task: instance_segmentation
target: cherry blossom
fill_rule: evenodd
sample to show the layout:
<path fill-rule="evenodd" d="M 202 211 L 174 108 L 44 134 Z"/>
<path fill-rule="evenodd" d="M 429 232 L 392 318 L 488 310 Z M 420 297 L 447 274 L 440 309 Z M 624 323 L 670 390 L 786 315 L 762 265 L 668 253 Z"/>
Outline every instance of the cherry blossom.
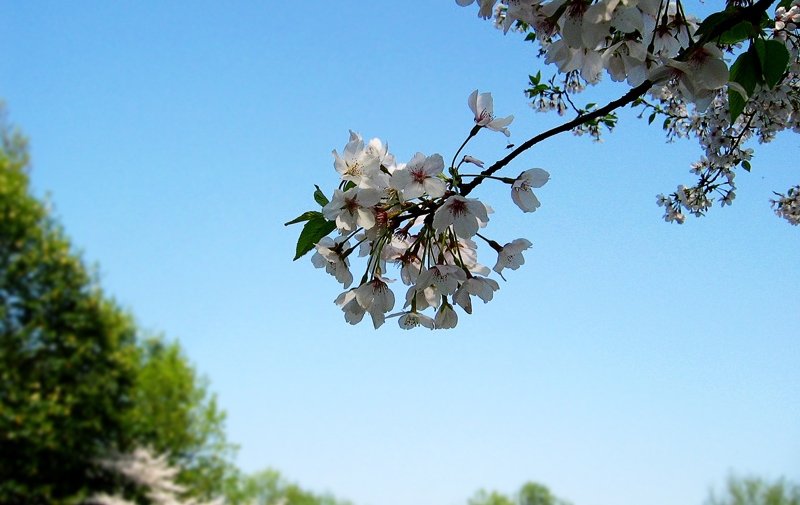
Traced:
<path fill-rule="evenodd" d="M 515 270 L 525 263 L 524 258 L 521 253 L 532 246 L 531 242 L 523 238 L 519 238 L 503 246 L 498 252 L 498 259 L 496 264 L 492 269 L 500 275 L 505 267 Z"/>
<path fill-rule="evenodd" d="M 426 194 L 431 197 L 436 198 L 443 196 L 446 190 L 446 183 L 438 177 L 442 173 L 444 166 L 444 161 L 441 155 L 435 154 L 428 157 L 418 152 L 406 165 L 403 169 L 396 170 L 392 175 L 390 182 L 391 187 L 401 191 L 404 200 L 411 200 Z"/>
<path fill-rule="evenodd" d="M 444 203 L 436 212 L 433 219 L 433 226 L 437 231 L 442 232 L 450 226 L 452 226 L 456 235 L 463 238 L 469 238 L 476 234 L 481 224 L 489 221 L 486 206 L 478 200 L 465 198 L 458 195 L 452 195 Z"/>
<path fill-rule="evenodd" d="M 546 171 L 540 168 L 534 168 L 529 170 L 522 172 L 512 185 L 511 193 L 512 199 L 517 206 L 525 212 L 533 212 L 541 205 L 531 188 L 540 188 L 549 180 L 550 174 Z"/>
<path fill-rule="evenodd" d="M 510 136 L 510 132 L 506 128 L 514 119 L 513 115 L 503 118 L 495 118 L 493 111 L 493 101 L 491 93 L 483 93 L 479 95 L 477 89 L 468 97 L 468 103 L 470 108 L 474 114 L 475 123 L 479 126 L 485 127 L 495 131 L 503 132 L 506 136 Z"/>
<path fill-rule="evenodd" d="M 338 228 L 344 231 L 351 231 L 359 227 L 369 229 L 375 226 L 375 216 L 371 208 L 381 200 L 382 193 L 376 190 L 369 189 L 352 188 L 346 191 L 335 190 L 332 200 L 323 208 L 323 214 L 327 219 L 335 221 Z"/>
<path fill-rule="evenodd" d="M 702 216 L 717 202 L 724 207 L 736 201 L 736 169 L 752 170 L 753 149 L 745 144 L 755 138 L 762 143 L 770 142 L 782 130 L 800 131 L 800 0 L 783 1 L 774 12 L 774 25 L 752 23 L 766 14 L 766 2 L 735 6 L 701 23 L 678 3 L 655 0 L 478 0 L 480 18 L 489 19 L 509 37 L 518 31 L 539 45 L 539 56 L 554 66 L 552 78 L 531 75 L 526 94 L 537 112 L 555 111 L 569 120 L 521 143 L 495 162 L 484 164 L 467 145 L 484 127 L 510 136 L 507 127 L 515 117 L 495 118 L 491 93 L 472 92 L 467 100 L 475 122 L 463 144 L 445 157 L 417 152 L 407 164 L 400 164 L 384 142 L 375 137 L 366 144 L 360 134 L 352 132 L 341 156 L 333 150 L 338 183 L 330 198 L 318 186 L 313 198 L 323 209 L 307 212 L 287 224 L 307 222 L 297 246 L 298 256 L 314 250 L 312 262 L 347 288 L 354 282 L 350 271 L 351 251 L 366 263 L 359 286 L 341 293 L 335 300 L 348 323 L 358 324 L 368 312 L 376 329 L 384 323 L 386 317 L 397 317 L 401 328 L 449 329 L 458 325 L 458 309 L 471 315 L 473 296 L 491 302 L 500 286 L 492 277 L 525 264 L 523 254 L 533 243 L 522 237 L 502 246 L 490 237 L 489 216 L 493 209 L 471 193 L 483 184 L 510 184 L 512 201 L 527 214 L 542 206 L 533 190 L 546 184 L 551 174 L 540 168 L 527 169 L 514 178 L 496 172 L 508 168 L 520 154 L 554 135 L 568 131 L 601 141 L 601 132 L 617 125 L 617 109 L 629 105 L 639 108 L 652 124 L 660 115 L 668 141 L 692 137 L 698 139 L 703 155 L 689 168 L 697 182 L 679 185 L 674 192 L 656 197 L 667 222 L 684 223 L 688 215 Z M 582 105 L 574 96 L 601 82 L 606 73 L 614 81 L 631 88 L 605 105 Z M 794 186 L 771 201 L 776 214 L 795 225 L 800 223 L 800 186 Z M 396 301 L 384 272 L 395 267 L 406 289 L 403 311 L 387 316 Z M 480 263 L 477 236 L 499 254 L 492 270 Z M 461 173 L 469 164 L 479 168 L 479 173 Z M 476 0 L 456 0 L 459 5 L 471 6 Z"/>
<path fill-rule="evenodd" d="M 336 278 L 336 280 L 343 284 L 345 288 L 349 287 L 353 280 L 353 277 L 349 270 L 349 259 L 343 258 L 340 249 L 345 249 L 349 247 L 349 243 L 345 242 L 335 243 L 334 240 L 328 237 L 323 237 L 315 247 L 317 251 L 311 259 L 313 265 L 317 268 L 325 267 L 327 272 Z"/>

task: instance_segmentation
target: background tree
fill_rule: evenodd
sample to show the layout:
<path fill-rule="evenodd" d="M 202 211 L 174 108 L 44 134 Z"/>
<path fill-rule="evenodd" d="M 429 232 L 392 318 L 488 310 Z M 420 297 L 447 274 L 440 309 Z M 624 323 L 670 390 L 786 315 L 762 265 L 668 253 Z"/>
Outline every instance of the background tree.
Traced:
<path fill-rule="evenodd" d="M 132 406 L 131 390 L 136 374 L 135 328 L 130 318 L 102 293 L 45 205 L 29 194 L 28 157 L 24 136 L 2 124 L 2 145 L 0 149 L 0 447 L 0 503 L 65 503 L 108 485 L 107 475 L 95 463 L 96 456 L 107 448 L 125 448 L 125 416 Z"/>
<path fill-rule="evenodd" d="M 208 393 L 208 380 L 198 374 L 177 342 L 166 343 L 162 338 L 149 338 L 142 341 L 139 348 L 139 369 L 133 393 L 133 408 L 129 416 L 131 436 L 141 445 L 149 447 L 156 454 L 167 454 L 170 463 L 182 469 L 176 481 L 188 489 L 191 496 L 211 499 L 221 494 L 226 479 L 232 479 L 234 474 L 230 458 L 235 452 L 235 446 L 227 442 L 224 430 L 225 412 L 218 409 L 216 395 Z"/>
<path fill-rule="evenodd" d="M 490 493 L 483 490 L 478 491 L 475 496 L 468 501 L 468 505 L 570 505 L 569 502 L 565 501 L 554 496 L 548 488 L 541 484 L 533 482 L 526 482 L 520 489 L 513 498 L 494 491 Z"/>
<path fill-rule="evenodd" d="M 240 474 L 236 482 L 231 482 L 226 494 L 227 501 L 233 505 L 353 505 L 348 501 L 341 501 L 329 494 L 318 494 L 302 489 L 296 484 L 286 481 L 278 471 L 269 469 L 249 475 Z"/>
<path fill-rule="evenodd" d="M 742 477 L 730 476 L 723 492 L 719 495 L 712 493 L 705 505 L 800 505 L 800 486 L 782 479 L 770 482 L 758 477 Z"/>
<path fill-rule="evenodd" d="M 235 448 L 226 441 L 223 426 L 225 416 L 208 390 L 207 380 L 199 376 L 176 342 L 166 343 L 158 337 L 136 341 L 139 332 L 131 317 L 105 296 L 47 207 L 29 192 L 29 159 L 25 137 L 3 124 L 0 151 L 0 503 L 75 503 L 97 494 L 118 492 L 122 482 L 111 466 L 102 463 L 115 455 L 125 455 L 141 447 L 168 458 L 168 464 L 181 470 L 174 480 L 187 489 L 187 496 L 208 499 L 222 494 L 225 480 L 235 476 L 230 458 Z M 146 493 L 128 489 L 126 497 L 146 501 Z"/>

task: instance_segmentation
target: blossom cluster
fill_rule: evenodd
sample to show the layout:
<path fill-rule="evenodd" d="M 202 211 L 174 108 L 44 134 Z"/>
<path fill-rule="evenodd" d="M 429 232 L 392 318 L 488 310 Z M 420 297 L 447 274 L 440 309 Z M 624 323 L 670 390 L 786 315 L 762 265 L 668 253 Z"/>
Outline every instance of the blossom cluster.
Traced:
<path fill-rule="evenodd" d="M 342 153 L 333 150 L 334 167 L 341 181 L 329 201 L 322 193 L 317 195 L 323 220 L 335 224 L 336 236 L 314 237 L 312 263 L 335 278 L 346 290 L 335 299 L 348 323 L 357 324 L 368 313 L 376 329 L 389 317 L 397 317 L 401 328 L 408 329 L 421 326 L 431 329 L 447 329 L 455 327 L 458 321 L 457 306 L 467 313 L 472 313 L 473 297 L 488 303 L 499 288 L 498 282 L 490 277 L 492 270 L 502 278 L 504 269 L 515 270 L 525 262 L 521 253 L 532 246 L 531 241 L 521 238 L 502 245 L 480 233 L 489 221 L 493 208 L 476 198 L 468 198 L 464 178 L 495 180 L 509 185 L 511 199 L 523 212 L 533 212 L 541 205 L 533 189 L 542 187 L 549 179 L 549 173 L 539 167 L 526 170 L 513 179 L 480 174 L 461 174 L 460 169 L 471 165 L 483 169 L 483 162 L 467 154 L 456 161 L 469 140 L 484 128 L 510 135 L 507 127 L 514 117 L 495 118 L 491 94 L 474 91 L 467 100 L 474 117 L 474 127 L 446 170 L 444 158 L 438 153 L 428 155 L 418 152 L 407 162 L 399 163 L 386 144 L 376 138 L 367 142 L 353 131 Z M 388 271 L 389 265 L 395 265 L 400 280 L 407 288 L 403 297 L 402 310 L 392 313 L 397 305 Z M 493 269 L 478 263 L 477 240 L 485 242 L 497 253 Z M 366 258 L 366 265 L 360 281 L 354 287 L 350 261 L 354 256 Z M 307 213 L 308 227 L 314 228 L 320 217 Z"/>
<path fill-rule="evenodd" d="M 704 152 L 703 158 L 692 165 L 691 172 L 699 177 L 692 187 L 681 186 L 669 196 L 657 195 L 658 204 L 665 208 L 664 218 L 669 222 L 683 223 L 686 214 L 703 215 L 716 199 L 724 206 L 732 203 L 735 197 L 734 170 L 740 166 L 749 172 L 754 149 L 743 147 L 747 140 L 755 137 L 761 143 L 769 142 L 782 130 L 800 131 L 800 87 L 798 83 L 798 23 L 800 19 L 800 0 L 780 0 L 771 20 L 754 22 L 761 14 L 740 17 L 741 21 L 724 24 L 747 7 L 755 8 L 752 2 L 728 2 L 728 9 L 710 16 L 703 22 L 685 12 L 681 1 L 630 0 L 455 0 L 461 6 L 479 3 L 479 17 L 493 18 L 496 26 L 507 32 L 512 29 L 529 33 L 527 39 L 538 41 L 545 61 L 556 65 L 563 78 L 564 87 L 539 83 L 538 74 L 527 92 L 536 111 L 554 110 L 563 116 L 570 108 L 579 116 L 587 112 L 576 107 L 569 96 L 601 80 L 604 70 L 613 81 L 626 81 L 632 88 L 646 82 L 653 85 L 646 91 L 653 103 L 641 98 L 634 104 L 652 108 L 651 123 L 658 114 L 664 116 L 664 128 L 670 141 L 683 137 L 696 136 Z M 601 137 L 596 120 L 573 128 L 575 134 L 590 133 L 597 141 Z M 727 68 L 732 55 L 739 55 L 734 64 Z M 775 211 L 781 216 L 791 220 L 785 213 Z"/>
<path fill-rule="evenodd" d="M 771 201 L 777 215 L 785 219 L 791 224 L 796 226 L 796 225 L 800 224 L 800 185 L 789 189 L 787 194 L 775 193 L 780 198 Z"/>
<path fill-rule="evenodd" d="M 203 505 L 195 499 L 181 499 L 180 496 L 188 490 L 174 482 L 181 468 L 170 465 L 165 454 L 158 456 L 151 450 L 146 448 L 138 448 L 130 453 L 113 453 L 98 461 L 99 466 L 120 477 L 127 487 L 131 485 L 144 491 L 149 503 L 156 505 Z M 88 505 L 136 505 L 119 494 L 110 495 L 103 492 L 90 497 L 84 502 Z M 223 499 L 218 499 L 204 505 L 223 505 Z"/>
<path fill-rule="evenodd" d="M 458 157 L 471 138 L 484 128 L 510 135 L 508 128 L 514 117 L 495 118 L 491 94 L 474 92 L 467 101 L 474 115 L 474 128 L 447 166 L 442 155 L 417 153 L 407 163 L 399 163 L 380 139 L 365 140 L 353 131 L 341 155 L 333 150 L 334 166 L 341 180 L 330 201 L 318 187 L 314 197 L 323 209 L 305 213 L 287 224 L 307 221 L 299 240 L 296 259 L 314 249 L 312 263 L 332 275 L 346 289 L 335 301 L 352 325 L 369 315 L 376 329 L 389 317 L 397 317 L 401 327 L 453 328 L 458 321 L 455 305 L 471 314 L 473 297 L 489 302 L 500 285 L 490 277 L 491 270 L 478 262 L 478 240 L 486 243 L 498 254 L 493 270 L 502 277 L 504 269 L 517 269 L 524 261 L 521 253 L 533 245 L 523 237 L 502 245 L 483 235 L 493 209 L 478 199 L 467 197 L 481 182 L 495 180 L 510 185 L 512 201 L 525 212 L 533 212 L 541 205 L 532 190 L 545 185 L 550 175 L 541 168 L 528 169 L 515 178 L 494 175 L 531 146 L 564 131 L 599 139 L 604 126 L 609 131 L 617 124 L 616 109 L 629 105 L 651 112 L 649 122 L 662 115 L 668 140 L 697 137 L 704 154 L 690 169 L 699 182 L 656 198 L 668 222 L 684 223 L 687 214 L 702 215 L 717 201 L 730 206 L 736 197 L 735 174 L 739 167 L 750 172 L 754 150 L 744 145 L 751 139 L 769 143 L 782 130 L 800 131 L 800 0 L 735 0 L 702 21 L 685 12 L 680 0 L 455 0 L 462 7 L 477 3 L 480 17 L 493 20 L 498 29 L 527 32 L 526 39 L 539 43 L 539 56 L 557 68 L 561 84 L 532 75 L 526 93 L 536 111 L 574 112 L 575 118 L 531 138 L 489 167 L 470 155 Z M 579 108 L 571 96 L 601 81 L 603 74 L 632 88 L 619 98 L 601 107 L 591 103 Z M 800 222 L 799 185 L 772 202 L 776 213 L 793 224 Z M 399 278 L 407 288 L 402 309 L 394 313 L 396 302 L 387 271 L 390 263 L 399 269 Z M 366 268 L 355 287 L 350 261 L 354 256 L 366 258 Z M 472 164 L 482 169 L 479 174 L 461 174 L 460 168 Z M 771 18 L 766 12 L 773 1 L 780 2 Z"/>

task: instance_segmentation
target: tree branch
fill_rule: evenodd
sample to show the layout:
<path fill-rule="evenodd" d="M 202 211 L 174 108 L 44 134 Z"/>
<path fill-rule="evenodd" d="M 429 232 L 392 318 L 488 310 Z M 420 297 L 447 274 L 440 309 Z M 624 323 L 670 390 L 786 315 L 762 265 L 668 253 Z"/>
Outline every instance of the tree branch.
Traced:
<path fill-rule="evenodd" d="M 596 118 L 604 116 L 618 108 L 629 104 L 644 94 L 654 84 L 647 80 L 633 88 L 621 97 L 592 112 L 578 116 L 574 119 L 540 134 L 526 141 L 505 157 L 480 173 L 480 175 L 468 183 L 460 186 L 460 194 L 465 197 L 487 177 L 492 175 L 507 165 L 516 157 L 540 142 L 561 133 L 568 131 Z"/>

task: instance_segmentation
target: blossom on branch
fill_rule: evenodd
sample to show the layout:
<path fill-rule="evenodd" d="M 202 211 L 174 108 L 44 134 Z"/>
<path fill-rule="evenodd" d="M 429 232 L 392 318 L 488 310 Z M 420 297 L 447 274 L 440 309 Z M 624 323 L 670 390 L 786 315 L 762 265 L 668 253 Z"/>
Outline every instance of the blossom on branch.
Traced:
<path fill-rule="evenodd" d="M 512 199 L 517 206 L 525 212 L 534 212 L 541 204 L 531 188 L 539 188 L 546 184 L 549 179 L 550 174 L 546 171 L 540 168 L 535 168 L 522 172 L 512 185 L 511 193 Z"/>
<path fill-rule="evenodd" d="M 468 97 L 468 104 L 474 115 L 474 120 L 476 125 L 488 128 L 494 131 L 498 131 L 503 132 L 507 137 L 511 134 L 506 128 L 514 119 L 513 115 L 503 118 L 495 118 L 493 110 L 493 101 L 491 93 L 483 93 L 479 95 L 477 89 Z"/>

